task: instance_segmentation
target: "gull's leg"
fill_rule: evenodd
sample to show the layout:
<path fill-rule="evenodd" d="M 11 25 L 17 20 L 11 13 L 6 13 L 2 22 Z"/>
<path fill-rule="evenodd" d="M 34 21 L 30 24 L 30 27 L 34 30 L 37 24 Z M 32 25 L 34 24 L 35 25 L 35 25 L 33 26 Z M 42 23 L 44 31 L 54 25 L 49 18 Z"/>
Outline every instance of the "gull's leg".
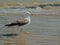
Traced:
<path fill-rule="evenodd" d="M 25 30 L 23 30 L 24 34 L 30 35 L 29 34 L 31 33 L 29 31 Z"/>
<path fill-rule="evenodd" d="M 3 31 L 7 29 L 7 28 L 11 28 L 7 26 L 2 26 L 4 27 L 0 28 L 0 32 L 2 29 Z M 11 26 L 11 27 L 15 28 L 12 26 Z"/>
<path fill-rule="evenodd" d="M 9 27 L 2 26 L 4 27 L 0 28 L 0 31 L 3 30 L 7 29 Z"/>
<path fill-rule="evenodd" d="M 23 33 L 28 35 L 29 34 L 31 33 L 26 30 L 24 30 L 21 26 L 21 32 L 23 32 Z"/>
<path fill-rule="evenodd" d="M 17 27 L 17 30 L 20 35 L 23 33 L 23 28 L 21 27 Z"/>
<path fill-rule="evenodd" d="M 21 26 L 21 31 L 22 33 L 23 29 Z"/>

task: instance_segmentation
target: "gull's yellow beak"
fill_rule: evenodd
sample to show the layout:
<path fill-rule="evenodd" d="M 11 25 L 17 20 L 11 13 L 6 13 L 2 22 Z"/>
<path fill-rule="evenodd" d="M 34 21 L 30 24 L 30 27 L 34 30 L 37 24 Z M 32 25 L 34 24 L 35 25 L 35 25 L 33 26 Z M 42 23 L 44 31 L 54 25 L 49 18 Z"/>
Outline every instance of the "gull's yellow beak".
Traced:
<path fill-rule="evenodd" d="M 36 14 L 32 14 L 29 10 L 29 12 L 26 12 L 26 14 L 30 14 L 30 16 L 36 16 Z"/>
<path fill-rule="evenodd" d="M 36 14 L 31 14 L 33 13 L 29 14 L 32 16 L 36 16 Z"/>

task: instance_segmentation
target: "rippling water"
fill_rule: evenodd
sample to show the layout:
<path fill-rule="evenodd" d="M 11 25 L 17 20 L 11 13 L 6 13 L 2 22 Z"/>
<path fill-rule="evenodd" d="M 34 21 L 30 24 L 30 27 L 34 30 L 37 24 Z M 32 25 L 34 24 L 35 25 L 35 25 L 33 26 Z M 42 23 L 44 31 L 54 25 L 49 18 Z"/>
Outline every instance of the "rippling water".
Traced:
<path fill-rule="evenodd" d="M 22 38 L 25 43 L 20 45 L 59 45 L 60 44 L 60 11 L 59 10 L 45 10 L 45 9 L 39 9 L 38 11 L 37 9 L 0 9 L 0 29 L 1 31 L 0 31 L 0 39 L 1 39 L 0 44 L 3 45 L 8 42 L 12 43 L 13 45 L 16 45 L 15 43 L 18 42 L 19 39 Z M 30 33 L 27 37 L 26 35 L 20 32 L 21 29 L 19 27 L 10 27 L 10 28 L 4 27 L 4 25 L 13 21 L 17 20 L 18 19 L 22 18 L 25 11 L 27 11 L 27 10 L 30 11 L 31 13 L 35 15 L 31 16 L 31 24 L 22 28 L 24 28 L 24 30 L 29 31 Z M 10 36 L 9 38 L 8 36 L 5 36 L 1 34 L 11 34 L 12 33 L 12 34 L 18 34 L 18 36 Z M 19 40 L 22 41 L 22 40 Z M 14 40 L 14 39 L 16 39 Z M 11 40 L 13 40 L 11 41 Z M 22 36 L 22 37 L 21 36 Z M 13 43 L 14 43 L 14 44 Z M 26 44 L 25 44 L 26 43 Z M 18 44 L 17 45 L 18 45 Z"/>

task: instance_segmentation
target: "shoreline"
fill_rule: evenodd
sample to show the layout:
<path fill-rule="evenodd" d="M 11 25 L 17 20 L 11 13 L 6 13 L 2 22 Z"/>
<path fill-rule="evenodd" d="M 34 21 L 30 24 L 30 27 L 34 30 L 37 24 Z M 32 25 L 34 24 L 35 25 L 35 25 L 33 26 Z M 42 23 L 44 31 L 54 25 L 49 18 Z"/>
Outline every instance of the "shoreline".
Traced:
<path fill-rule="evenodd" d="M 45 2 L 41 3 L 40 1 L 40 3 L 36 2 L 30 2 L 26 3 L 20 2 L 9 2 L 5 3 L 0 3 L 0 8 L 4 8 L 15 7 L 23 7 L 34 6 L 41 5 L 45 5 L 49 4 L 47 5 L 52 4 L 52 5 L 55 4 L 59 4 L 60 6 L 60 2 L 52 3 Z"/>

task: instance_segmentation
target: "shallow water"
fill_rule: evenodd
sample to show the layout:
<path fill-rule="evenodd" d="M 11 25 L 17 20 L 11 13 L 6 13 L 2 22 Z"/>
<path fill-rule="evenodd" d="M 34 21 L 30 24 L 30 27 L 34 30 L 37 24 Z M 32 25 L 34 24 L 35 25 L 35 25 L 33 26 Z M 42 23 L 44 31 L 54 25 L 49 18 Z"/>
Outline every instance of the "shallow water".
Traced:
<path fill-rule="evenodd" d="M 0 39 L 2 40 L 0 42 L 1 45 L 4 45 L 5 43 L 7 43 L 7 42 L 11 42 L 13 45 L 16 45 L 15 43 L 21 38 L 23 39 L 23 41 L 25 41 L 24 44 L 21 44 L 21 45 L 59 45 L 60 44 L 60 13 L 59 13 L 60 11 L 59 10 L 51 10 L 49 11 L 49 10 L 43 10 L 41 9 L 36 11 L 35 9 L 25 9 L 25 10 L 21 9 L 20 10 L 18 9 L 17 11 L 16 10 L 13 10 L 13 11 L 11 9 L 4 9 L 5 10 L 5 12 L 2 10 L 0 14 L 0 29 L 1 31 L 0 31 L 0 34 L 1 34 Z M 17 26 L 16 27 L 10 27 L 10 28 L 4 27 L 4 25 L 11 22 L 14 21 L 23 17 L 23 14 L 25 11 L 28 10 L 32 12 L 32 14 L 35 14 L 33 16 L 31 16 L 31 24 L 27 26 L 25 26 L 23 27 L 24 30 L 29 31 L 30 33 L 29 35 L 23 34 L 23 32 L 20 32 L 21 29 Z M 14 34 L 15 33 L 15 34 L 18 34 L 18 36 L 11 36 L 11 37 L 8 37 L 8 36 L 2 36 L 2 34 L 8 34 L 8 33 L 13 33 Z M 12 42 L 10 40 L 12 40 Z M 25 44 L 25 43 L 27 43 Z M 19 10 L 19 11 L 18 10 Z M 12 12 L 11 11 L 12 11 Z M 15 12 L 14 11 L 15 11 Z M 18 12 L 17 11 L 18 11 Z M 34 16 L 35 15 L 35 16 Z M 13 43 L 14 43 L 14 44 Z M 7 45 L 7 44 L 6 44 Z M 18 45 L 18 44 L 17 45 Z"/>

